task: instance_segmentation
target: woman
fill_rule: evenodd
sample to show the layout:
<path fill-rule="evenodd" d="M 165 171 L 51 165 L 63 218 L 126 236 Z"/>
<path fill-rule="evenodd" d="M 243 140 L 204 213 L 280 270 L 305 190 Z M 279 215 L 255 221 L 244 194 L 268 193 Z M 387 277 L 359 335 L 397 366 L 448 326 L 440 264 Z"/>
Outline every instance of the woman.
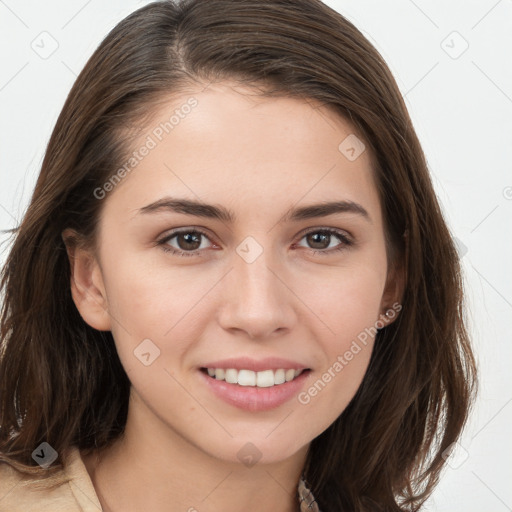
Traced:
<path fill-rule="evenodd" d="M 117 25 L 97 49 L 74 84 L 54 129 L 30 205 L 18 230 L 3 272 L 0 450 L 1 458 L 0 510 L 129 510 L 250 511 L 263 510 L 418 510 L 434 488 L 446 458 L 465 424 L 475 387 L 475 367 L 463 316 L 462 284 L 457 253 L 434 192 L 425 159 L 397 85 L 379 54 L 351 23 L 317 0 L 155 2 L 138 10 Z"/>

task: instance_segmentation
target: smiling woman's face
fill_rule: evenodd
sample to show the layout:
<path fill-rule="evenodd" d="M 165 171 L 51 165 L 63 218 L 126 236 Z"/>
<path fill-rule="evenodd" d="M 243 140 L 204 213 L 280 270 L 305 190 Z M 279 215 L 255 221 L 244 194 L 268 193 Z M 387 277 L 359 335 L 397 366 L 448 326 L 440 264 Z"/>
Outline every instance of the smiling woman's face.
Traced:
<path fill-rule="evenodd" d="M 367 368 L 373 344 L 370 330 L 397 298 L 386 292 L 388 265 L 380 203 L 371 170 L 369 153 L 354 145 L 354 129 L 333 112 L 314 103 L 290 98 L 264 98 L 225 82 L 173 98 L 161 108 L 133 148 L 141 160 L 105 198 L 98 231 L 99 252 L 91 267 L 76 265 L 72 295 L 84 319 L 95 328 L 112 331 L 118 352 L 132 385 L 131 408 L 152 428 L 178 437 L 214 457 L 235 462 L 242 459 L 239 450 L 250 441 L 261 454 L 261 462 L 281 461 L 302 449 L 338 418 L 356 392 Z M 208 377 L 207 369 L 233 368 L 247 371 L 227 373 L 228 380 L 240 378 L 241 385 Z M 337 202 L 329 215 L 309 206 Z M 306 369 L 297 379 L 287 382 L 291 372 L 263 370 Z M 193 206 L 192 201 L 210 206 Z"/>

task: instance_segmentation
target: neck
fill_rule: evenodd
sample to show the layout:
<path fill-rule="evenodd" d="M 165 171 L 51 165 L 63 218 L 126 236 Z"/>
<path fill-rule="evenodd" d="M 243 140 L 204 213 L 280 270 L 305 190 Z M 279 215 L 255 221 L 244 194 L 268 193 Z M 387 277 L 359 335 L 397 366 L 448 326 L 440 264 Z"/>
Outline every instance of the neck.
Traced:
<path fill-rule="evenodd" d="M 104 512 L 147 510 L 154 512 L 211 512 L 220 510 L 227 512 L 274 510 L 282 512 L 296 512 L 299 508 L 297 496 L 297 486 L 305 461 L 308 445 L 288 459 L 274 463 L 246 466 L 239 462 L 225 461 L 203 451 L 157 420 L 150 420 L 151 413 L 143 407 L 134 407 L 130 405 L 124 434 L 104 451 L 83 457 L 86 466 Z"/>

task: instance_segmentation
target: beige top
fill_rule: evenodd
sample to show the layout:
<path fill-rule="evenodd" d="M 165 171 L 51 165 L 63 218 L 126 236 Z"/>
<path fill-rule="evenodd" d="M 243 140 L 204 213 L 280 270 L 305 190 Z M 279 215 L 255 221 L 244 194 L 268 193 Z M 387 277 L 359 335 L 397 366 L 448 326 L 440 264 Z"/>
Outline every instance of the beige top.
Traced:
<path fill-rule="evenodd" d="M 19 472 L 11 466 L 4 462 L 0 462 L 0 512 L 101 512 L 102 508 L 87 470 L 82 459 L 78 447 L 74 446 L 69 450 L 68 458 L 63 470 L 56 474 L 56 478 L 63 475 L 72 480 L 52 490 L 47 488 L 49 480 L 36 480 L 32 477 Z M 52 478 L 52 482 L 56 479 Z"/>

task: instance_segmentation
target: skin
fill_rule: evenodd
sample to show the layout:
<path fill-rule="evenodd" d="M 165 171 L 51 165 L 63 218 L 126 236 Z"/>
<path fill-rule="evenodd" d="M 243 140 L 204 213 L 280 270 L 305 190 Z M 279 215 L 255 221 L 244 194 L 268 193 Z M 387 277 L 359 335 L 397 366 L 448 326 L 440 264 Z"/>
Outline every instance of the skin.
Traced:
<path fill-rule="evenodd" d="M 314 102 L 290 98 L 263 98 L 235 83 L 223 82 L 172 97 L 160 107 L 133 149 L 141 148 L 148 134 L 192 96 L 199 102 L 104 199 L 98 234 L 98 252 L 67 247 L 72 269 L 72 297 L 85 322 L 98 330 L 111 330 L 122 363 L 132 383 L 126 434 L 103 453 L 83 457 L 104 511 L 226 511 L 297 510 L 296 489 L 310 442 L 333 423 L 356 393 L 367 368 L 373 344 L 373 338 L 305 405 L 295 398 L 272 410 L 255 412 L 239 409 L 213 396 L 198 374 L 201 363 L 239 355 L 259 359 L 272 355 L 297 361 L 312 369 L 301 391 L 307 391 L 348 349 L 360 333 L 380 320 L 390 323 L 382 314 L 398 299 L 397 278 L 388 268 L 381 208 L 367 150 L 351 162 L 337 147 L 355 129 L 338 115 Z M 165 196 L 200 200 L 229 208 L 238 217 L 234 223 L 168 211 L 141 215 L 139 209 Z M 363 206 L 370 218 L 350 212 L 306 220 L 278 223 L 289 208 L 333 200 L 350 200 Z M 194 227 L 206 232 L 194 247 L 176 236 L 166 246 L 197 253 L 184 258 L 166 252 L 156 242 L 173 229 Z M 315 233 L 324 228 L 334 228 L 351 237 L 355 244 L 336 251 L 343 242 L 333 234 L 322 242 L 300 233 L 307 229 Z M 161 354 L 147 367 L 133 353 L 143 339 L 151 339 Z M 264 252 L 250 264 L 235 251 L 248 235 L 255 239 Z M 237 452 L 250 441 L 262 456 L 251 468 L 240 462 Z"/>

